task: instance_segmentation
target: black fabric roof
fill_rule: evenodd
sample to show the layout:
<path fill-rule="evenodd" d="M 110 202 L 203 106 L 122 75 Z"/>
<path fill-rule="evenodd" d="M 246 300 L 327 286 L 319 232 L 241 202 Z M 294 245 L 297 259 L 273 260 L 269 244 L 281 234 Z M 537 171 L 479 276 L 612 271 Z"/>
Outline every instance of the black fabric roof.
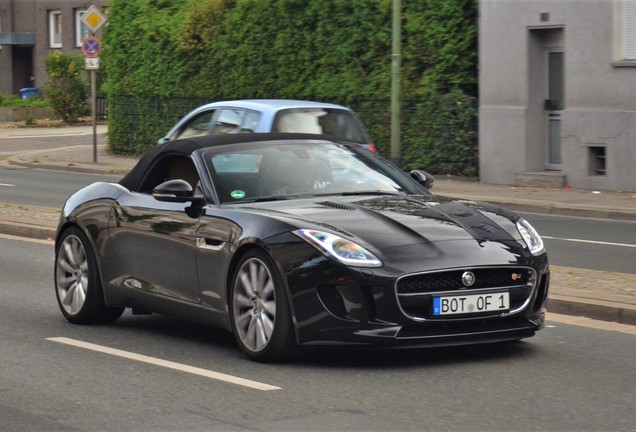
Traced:
<path fill-rule="evenodd" d="M 250 133 L 246 134 L 210 135 L 186 139 L 171 141 L 167 143 L 158 145 L 143 155 L 129 173 L 120 180 L 119 184 L 130 190 L 135 190 L 137 186 L 142 180 L 146 172 L 152 165 L 155 160 L 166 154 L 181 155 L 189 156 L 197 149 L 237 143 L 271 141 L 278 140 L 282 141 L 287 140 L 323 140 L 335 142 L 343 142 L 342 138 L 337 138 L 329 135 L 309 134 L 277 133 Z"/>

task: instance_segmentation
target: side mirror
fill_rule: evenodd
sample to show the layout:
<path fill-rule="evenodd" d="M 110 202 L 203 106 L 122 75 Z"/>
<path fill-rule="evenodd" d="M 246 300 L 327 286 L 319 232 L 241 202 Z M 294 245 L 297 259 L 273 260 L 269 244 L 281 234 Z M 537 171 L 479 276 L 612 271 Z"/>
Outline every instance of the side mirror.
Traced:
<path fill-rule="evenodd" d="M 433 186 L 434 182 L 434 177 L 426 171 L 420 170 L 413 170 L 410 172 L 410 176 L 421 185 L 430 190 Z"/>
<path fill-rule="evenodd" d="M 170 180 L 160 184 L 152 192 L 153 197 L 159 201 L 166 202 L 173 202 L 182 203 L 194 200 L 194 192 L 191 185 L 184 180 L 178 179 L 174 180 Z"/>

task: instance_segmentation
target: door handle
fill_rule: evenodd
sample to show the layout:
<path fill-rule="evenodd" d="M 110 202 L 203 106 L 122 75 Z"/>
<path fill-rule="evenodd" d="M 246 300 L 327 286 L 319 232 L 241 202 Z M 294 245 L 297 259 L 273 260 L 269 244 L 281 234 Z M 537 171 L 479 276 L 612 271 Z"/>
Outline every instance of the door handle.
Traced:
<path fill-rule="evenodd" d="M 196 246 L 198 249 L 202 249 L 215 251 L 219 251 L 223 249 L 225 242 L 218 240 L 201 237 L 197 237 L 196 242 Z"/>

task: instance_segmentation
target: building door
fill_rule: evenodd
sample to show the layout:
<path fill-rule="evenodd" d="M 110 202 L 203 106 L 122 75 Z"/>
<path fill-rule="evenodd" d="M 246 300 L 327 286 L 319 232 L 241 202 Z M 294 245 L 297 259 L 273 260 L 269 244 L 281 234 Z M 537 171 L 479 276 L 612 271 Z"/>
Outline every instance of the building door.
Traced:
<path fill-rule="evenodd" d="M 13 94 L 19 94 L 20 88 L 33 87 L 34 82 L 33 81 L 34 72 L 33 63 L 33 47 L 12 46 L 13 75 Z"/>
<path fill-rule="evenodd" d="M 561 130 L 562 112 L 564 108 L 564 50 L 561 48 L 545 48 L 546 81 L 546 97 L 544 105 L 545 115 L 546 168 L 548 170 L 562 170 Z"/>

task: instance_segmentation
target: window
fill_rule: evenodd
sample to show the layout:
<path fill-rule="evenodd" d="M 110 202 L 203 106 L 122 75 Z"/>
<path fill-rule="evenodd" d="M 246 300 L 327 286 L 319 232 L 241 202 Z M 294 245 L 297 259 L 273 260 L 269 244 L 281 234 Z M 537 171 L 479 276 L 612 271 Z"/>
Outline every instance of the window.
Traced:
<path fill-rule="evenodd" d="M 354 115 L 349 111 L 341 109 L 321 108 L 294 108 L 281 110 L 277 113 L 274 121 L 273 132 L 290 133 L 301 133 L 326 134 L 341 137 L 354 142 L 363 143 L 367 143 L 368 141 L 361 126 Z"/>
<path fill-rule="evenodd" d="M 636 0 L 625 0 L 624 9 L 624 31 L 623 29 L 624 37 L 624 59 L 631 60 L 636 60 Z"/>
<path fill-rule="evenodd" d="M 221 109 L 219 116 L 215 121 L 215 125 L 211 133 L 216 135 L 223 134 L 236 133 L 240 131 L 243 120 L 246 113 L 245 110 L 232 108 Z"/>
<path fill-rule="evenodd" d="M 180 138 L 187 138 L 206 135 L 210 128 L 215 111 L 214 110 L 208 111 L 198 115 L 182 126 L 173 139 Z"/>
<path fill-rule="evenodd" d="M 86 37 L 90 36 L 90 30 L 81 20 L 86 11 L 85 9 L 75 9 L 75 46 L 81 46 L 83 41 Z"/>
<path fill-rule="evenodd" d="M 614 50 L 613 54 L 614 60 L 613 65 L 618 67 L 623 66 L 636 66 L 636 0 L 617 0 L 614 4 L 614 17 L 613 21 L 614 29 Z"/>
<path fill-rule="evenodd" d="M 49 13 L 49 40 L 51 48 L 62 48 L 62 16 L 61 11 L 57 10 L 50 10 Z"/>

